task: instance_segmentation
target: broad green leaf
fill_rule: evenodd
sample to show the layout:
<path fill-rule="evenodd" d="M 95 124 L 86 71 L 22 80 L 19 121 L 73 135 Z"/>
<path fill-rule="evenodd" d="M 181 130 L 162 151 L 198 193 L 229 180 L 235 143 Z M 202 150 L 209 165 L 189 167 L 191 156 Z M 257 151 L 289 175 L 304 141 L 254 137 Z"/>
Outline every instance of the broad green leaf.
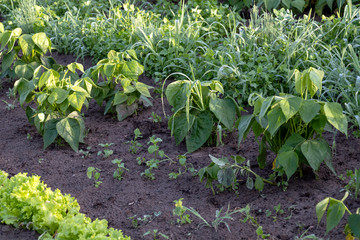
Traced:
<path fill-rule="evenodd" d="M 278 107 L 276 107 L 268 112 L 267 116 L 268 120 L 268 129 L 267 129 L 271 136 L 275 136 L 274 135 L 280 126 L 286 122 L 286 119 L 280 107 L 276 106 Z"/>
<path fill-rule="evenodd" d="M 108 78 L 112 77 L 116 77 L 118 76 L 113 76 L 115 69 L 116 65 L 115 64 L 107 63 L 109 64 L 105 64 L 103 68 L 104 69 L 104 73 Z"/>
<path fill-rule="evenodd" d="M 4 32 L 4 26 L 0 21 L 0 31 L 1 33 Z"/>
<path fill-rule="evenodd" d="M 258 138 L 264 131 L 264 130 L 260 124 L 257 122 L 259 121 L 253 120 L 251 126 L 253 132 L 255 136 L 255 138 Z"/>
<path fill-rule="evenodd" d="M 295 173 L 299 166 L 299 159 L 297 154 L 293 151 L 288 151 L 286 152 L 281 152 L 277 157 L 276 161 L 280 166 L 284 168 L 286 174 L 288 179 L 289 180 L 294 173 Z"/>
<path fill-rule="evenodd" d="M 311 67 L 307 70 L 309 71 L 309 75 L 307 79 L 307 86 L 309 91 L 311 95 L 311 97 L 315 95 L 317 91 L 321 92 L 322 88 L 322 80 L 324 76 L 324 72 L 320 70 L 315 69 Z"/>
<path fill-rule="evenodd" d="M 34 70 L 33 69 L 29 64 L 23 64 L 21 65 L 17 65 L 15 68 L 15 73 L 19 79 L 20 78 L 31 79 L 33 75 Z"/>
<path fill-rule="evenodd" d="M 2 60 L 2 67 L 1 71 L 4 72 L 9 68 L 10 68 L 12 64 L 14 61 L 16 54 L 16 52 L 14 51 L 12 51 L 10 52 L 5 55 L 4 56 Z"/>
<path fill-rule="evenodd" d="M 264 187 L 264 182 L 262 178 L 260 176 L 256 176 L 255 185 L 255 189 L 259 191 L 263 191 Z"/>
<path fill-rule="evenodd" d="M 48 96 L 48 94 L 44 93 L 42 94 L 41 94 L 36 97 L 37 103 L 41 106 L 46 100 Z"/>
<path fill-rule="evenodd" d="M 348 219 L 348 223 L 351 230 L 355 237 L 360 238 L 360 214 L 351 214 Z"/>
<path fill-rule="evenodd" d="M 18 80 L 17 80 L 14 85 L 15 89 L 15 92 L 18 92 L 20 96 L 19 99 L 20 105 L 22 106 L 30 93 L 35 89 L 35 86 L 34 86 L 32 81 L 29 81 L 23 78 L 22 78 Z"/>
<path fill-rule="evenodd" d="M 347 135 L 347 133 L 348 123 L 345 115 L 343 114 L 341 105 L 338 103 L 326 102 L 324 106 L 324 112 L 329 123 L 332 125 L 341 132 Z"/>
<path fill-rule="evenodd" d="M 241 141 L 245 138 L 246 138 L 247 133 L 249 130 L 253 121 L 253 116 L 251 115 L 242 115 L 238 127 L 238 145 L 240 145 Z"/>
<path fill-rule="evenodd" d="M 246 187 L 251 190 L 252 190 L 254 186 L 254 182 L 252 178 L 249 176 L 248 175 L 246 183 Z"/>
<path fill-rule="evenodd" d="M 310 123 L 311 127 L 315 129 L 314 130 L 319 134 L 322 134 L 324 131 L 325 126 L 327 122 L 327 120 L 326 116 L 325 116 L 321 114 L 322 115 L 317 115 Z"/>
<path fill-rule="evenodd" d="M 32 36 L 28 34 L 23 34 L 19 39 L 19 44 L 21 48 L 24 55 L 31 56 L 32 54 L 33 48 L 34 50 L 35 44 L 33 40 L 32 41 Z"/>
<path fill-rule="evenodd" d="M 45 33 L 37 33 L 32 36 L 32 39 L 36 46 L 38 46 L 45 55 L 50 47 L 50 43 L 49 40 L 46 35 Z"/>
<path fill-rule="evenodd" d="M 335 0 L 327 0 L 327 4 L 330 9 L 333 10 L 333 1 Z"/>
<path fill-rule="evenodd" d="M 58 133 L 56 127 L 57 123 L 61 120 L 59 119 L 51 119 L 47 121 L 46 120 L 44 127 L 44 136 L 43 134 L 44 149 L 45 149 L 52 143 L 53 143 L 58 135 Z"/>
<path fill-rule="evenodd" d="M 257 161 L 259 165 L 259 168 L 264 169 L 266 165 L 266 161 L 267 153 L 266 143 L 267 141 L 265 136 L 264 136 L 261 141 L 260 143 L 259 150 L 259 155 L 257 157 Z"/>
<path fill-rule="evenodd" d="M 303 12 L 306 2 L 303 0 L 294 0 L 291 2 L 291 6 L 297 9 L 301 12 Z"/>
<path fill-rule="evenodd" d="M 138 106 L 138 104 L 136 103 L 131 104 L 133 105 L 129 105 L 125 103 L 123 104 L 116 105 L 116 109 L 117 113 L 118 121 L 122 121 L 123 120 L 129 116 L 130 116 L 137 110 Z"/>
<path fill-rule="evenodd" d="M 176 81 L 168 85 L 165 92 L 167 100 L 172 107 L 174 107 L 174 112 L 175 112 L 179 109 L 185 106 L 187 98 L 190 94 L 191 90 L 190 89 L 190 82 L 185 80 L 181 81 Z"/>
<path fill-rule="evenodd" d="M 284 115 L 287 121 L 292 117 L 299 111 L 301 104 L 302 100 L 300 97 L 292 96 L 286 96 L 284 99 L 280 100 L 279 104 Z"/>
<path fill-rule="evenodd" d="M 271 105 L 272 102 L 274 98 L 272 95 L 272 97 L 268 97 L 262 102 L 261 109 L 259 115 L 259 119 L 261 123 L 263 117 L 264 117 L 266 113 L 267 115 L 268 110 Z"/>
<path fill-rule="evenodd" d="M 127 78 L 133 80 L 137 80 L 139 76 L 143 73 L 144 69 L 144 67 L 138 62 L 134 60 L 133 61 L 125 62 L 124 63 L 121 69 L 121 71 L 120 73 Z"/>
<path fill-rule="evenodd" d="M 85 123 L 82 117 L 79 112 L 75 111 L 72 112 L 66 117 L 71 118 L 72 118 L 78 121 L 78 122 L 80 126 L 80 133 L 79 142 L 84 143 L 85 131 Z"/>
<path fill-rule="evenodd" d="M 306 80 L 303 73 L 296 69 L 295 70 L 294 74 L 295 78 L 295 88 L 296 92 L 303 96 L 304 93 L 306 89 Z"/>
<path fill-rule="evenodd" d="M 1 46 L 0 51 L 4 49 L 10 40 L 12 35 L 12 32 L 8 31 L 5 31 L 7 32 L 3 32 L 0 36 L 1 36 Z"/>
<path fill-rule="evenodd" d="M 138 101 L 146 107 L 154 106 L 153 105 L 153 103 L 146 97 L 142 95 L 141 95 L 139 99 L 140 100 Z"/>
<path fill-rule="evenodd" d="M 332 157 L 331 149 L 325 139 L 320 138 L 318 139 L 308 140 L 304 142 L 301 146 L 301 150 L 304 155 L 309 163 L 313 170 L 316 171 L 318 170 L 320 165 L 325 159 L 330 160 Z"/>
<path fill-rule="evenodd" d="M 82 64 L 78 63 L 75 62 L 75 63 L 68 64 L 67 67 L 71 72 L 75 73 L 77 68 L 79 70 L 83 73 L 84 73 L 84 68 Z"/>
<path fill-rule="evenodd" d="M 299 143 L 303 143 L 306 139 L 301 136 L 300 134 L 296 133 L 295 133 L 291 135 L 286 141 L 283 146 L 288 146 L 292 148 L 295 148 L 301 144 Z"/>
<path fill-rule="evenodd" d="M 128 96 L 120 91 L 116 92 L 116 93 L 114 97 L 114 100 L 113 105 L 116 105 L 121 104 L 127 101 L 128 97 Z"/>
<path fill-rule="evenodd" d="M 230 187 L 234 182 L 236 177 L 233 169 L 229 168 L 224 168 L 226 169 L 220 169 L 217 174 L 218 181 L 226 188 Z"/>
<path fill-rule="evenodd" d="M 149 90 L 149 86 L 145 84 L 140 82 L 136 82 L 136 85 L 135 86 L 138 91 L 143 95 L 146 97 L 151 98 L 151 96 Z"/>
<path fill-rule="evenodd" d="M 51 89 L 51 93 L 49 97 L 48 98 L 48 102 L 53 105 L 55 104 L 53 103 L 60 104 L 64 101 L 65 101 L 68 96 L 69 92 L 69 91 L 63 89 L 58 87 Z"/>
<path fill-rule="evenodd" d="M 291 8 L 291 0 L 282 0 L 282 2 L 288 10 L 289 9 Z"/>
<path fill-rule="evenodd" d="M 189 121 L 188 123 L 186 116 L 186 113 L 182 112 L 181 112 L 170 118 L 169 123 L 169 125 L 171 130 L 171 134 L 174 136 L 176 145 L 180 144 L 186 136 L 194 123 L 195 117 L 194 115 L 190 114 Z"/>
<path fill-rule="evenodd" d="M 354 173 L 356 181 L 355 186 L 355 198 L 357 198 L 360 188 L 360 169 L 356 169 Z"/>
<path fill-rule="evenodd" d="M 264 2 L 266 10 L 271 11 L 273 9 L 277 8 L 279 6 L 280 2 L 280 0 L 264 0 Z"/>
<path fill-rule="evenodd" d="M 37 84 L 40 90 L 43 86 L 44 86 L 48 87 L 46 88 L 55 87 L 60 77 L 60 74 L 56 71 L 52 69 L 50 69 L 42 74 Z"/>
<path fill-rule="evenodd" d="M 73 150 L 77 152 L 78 150 L 80 134 L 80 126 L 79 122 L 75 119 L 71 118 L 65 118 L 61 120 L 56 124 L 56 129 L 59 135 L 70 145 Z"/>
<path fill-rule="evenodd" d="M 211 98 L 209 104 L 210 110 L 214 113 L 216 117 L 228 130 L 232 130 L 236 119 L 236 107 L 234 103 L 231 99 L 227 98 L 223 99 L 216 98 Z"/>
<path fill-rule="evenodd" d="M 319 202 L 316 206 L 316 213 L 318 221 L 318 225 L 319 224 L 324 214 L 325 213 L 330 200 L 330 198 L 325 198 L 325 199 Z"/>
<path fill-rule="evenodd" d="M 193 124 L 190 130 L 190 134 L 187 135 L 186 140 L 186 144 L 188 152 L 193 152 L 198 149 L 207 141 L 211 134 L 213 125 L 213 120 L 210 112 L 206 111 L 202 111 L 202 112 L 195 116 L 195 119 Z"/>
<path fill-rule="evenodd" d="M 213 162 L 220 167 L 222 167 L 226 165 L 227 164 L 229 164 L 229 160 L 228 162 L 227 158 L 217 158 L 213 156 L 210 153 L 209 156 L 212 162 Z"/>
<path fill-rule="evenodd" d="M 82 92 L 74 92 L 68 96 L 68 100 L 71 106 L 75 108 L 77 111 L 81 112 L 82 107 L 86 99 L 86 94 L 85 94 Z"/>
<path fill-rule="evenodd" d="M 326 233 L 327 233 L 337 226 L 344 215 L 345 211 L 345 205 L 340 201 L 330 198 L 330 200 L 327 213 L 326 224 Z"/>
<path fill-rule="evenodd" d="M 299 110 L 300 115 L 303 121 L 307 124 L 313 120 L 316 115 L 317 115 L 321 108 L 321 105 L 313 100 L 304 100 Z"/>

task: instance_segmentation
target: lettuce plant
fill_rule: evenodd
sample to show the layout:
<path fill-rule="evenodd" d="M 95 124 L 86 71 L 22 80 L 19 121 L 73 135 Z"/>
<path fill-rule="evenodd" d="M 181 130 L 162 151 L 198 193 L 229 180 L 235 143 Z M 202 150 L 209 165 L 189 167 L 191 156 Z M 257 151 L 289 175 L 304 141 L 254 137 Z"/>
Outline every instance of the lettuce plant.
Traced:
<path fill-rule="evenodd" d="M 266 150 L 269 149 L 278 155 L 273 163 L 274 169 L 282 175 L 284 171 L 288 179 L 299 169 L 301 174 L 301 168 L 302 164 L 309 165 L 314 171 L 318 170 L 323 161 L 335 174 L 332 164 L 332 155 L 330 147 L 326 140 L 322 137 L 322 133 L 328 130 L 332 131 L 332 127 L 347 135 L 347 120 L 339 103 L 329 102 L 324 102 L 313 98 L 317 93 L 321 93 L 322 86 L 323 72 L 314 68 L 310 68 L 302 72 L 295 70 L 295 89 L 298 95 L 282 94 L 265 98 L 259 95 L 257 95 L 250 100 L 250 104 L 254 105 L 254 111 L 252 115 L 247 115 L 242 117 L 238 125 L 239 135 L 238 139 L 239 143 L 245 138 L 249 130 L 252 129 L 256 137 L 262 136 L 262 140 L 260 144 L 260 152 L 258 159 L 260 167 L 264 168 L 266 157 Z"/>
<path fill-rule="evenodd" d="M 169 84 L 166 90 L 166 97 L 169 103 L 173 108 L 173 113 L 168 122 L 169 127 L 171 130 L 171 135 L 175 137 L 176 144 L 180 144 L 185 139 L 188 152 L 192 152 L 198 149 L 210 139 L 212 133 L 216 132 L 216 125 L 221 125 L 229 130 L 233 129 L 237 116 L 240 116 L 240 109 L 241 109 L 233 99 L 229 97 L 223 97 L 224 93 L 222 84 L 217 80 L 201 82 L 198 80 L 192 80 L 179 80 Z"/>
<path fill-rule="evenodd" d="M 138 108 L 140 103 L 146 106 L 153 106 L 150 100 L 151 96 L 149 90 L 151 87 L 143 83 L 138 81 L 138 77 L 143 73 L 144 67 L 138 62 L 135 51 L 131 50 L 119 53 L 112 50 L 108 54 L 108 58 L 99 61 L 96 66 L 92 68 L 91 73 L 92 78 L 97 84 L 97 88 L 93 88 L 92 95 L 99 105 L 102 105 L 105 100 L 106 103 L 104 115 L 110 112 L 116 112 L 118 120 L 121 121 L 134 113 Z M 100 81 L 101 78 L 104 81 Z"/>

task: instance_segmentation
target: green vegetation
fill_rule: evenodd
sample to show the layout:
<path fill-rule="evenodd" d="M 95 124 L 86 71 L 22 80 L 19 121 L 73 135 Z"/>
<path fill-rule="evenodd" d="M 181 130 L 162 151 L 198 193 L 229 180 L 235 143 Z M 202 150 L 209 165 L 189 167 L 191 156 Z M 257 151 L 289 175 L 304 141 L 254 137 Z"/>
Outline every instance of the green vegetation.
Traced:
<path fill-rule="evenodd" d="M 29 229 L 32 229 L 42 234 L 41 239 L 52 239 L 55 234 L 57 239 L 90 239 L 94 238 L 121 240 L 130 238 L 123 235 L 121 231 L 109 228 L 106 220 L 92 220 L 81 213 L 79 213 L 80 207 L 75 199 L 69 195 L 63 195 L 58 189 L 53 191 L 40 181 L 40 176 L 35 176 L 29 177 L 25 174 L 20 173 L 13 177 L 9 178 L 7 173 L 0 171 L 0 221 L 12 225 L 16 227 L 25 226 Z"/>

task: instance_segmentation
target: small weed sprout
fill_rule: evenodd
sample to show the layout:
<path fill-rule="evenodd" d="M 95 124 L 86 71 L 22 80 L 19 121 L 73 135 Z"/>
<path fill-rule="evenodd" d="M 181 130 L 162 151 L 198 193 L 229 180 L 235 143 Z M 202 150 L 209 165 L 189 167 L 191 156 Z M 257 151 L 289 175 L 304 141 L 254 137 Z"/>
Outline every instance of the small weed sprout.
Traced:
<path fill-rule="evenodd" d="M 91 156 L 90 149 L 91 151 L 91 146 L 89 146 L 85 149 L 87 150 L 80 149 L 79 152 L 80 155 L 81 153 L 81 158 L 85 158 L 89 157 L 90 154 Z"/>
<path fill-rule="evenodd" d="M 94 184 L 96 188 L 98 188 L 102 182 L 102 181 L 98 180 L 100 179 L 100 171 L 102 171 L 98 168 L 90 167 L 88 167 L 87 172 L 87 177 L 90 179 L 94 178 Z"/>
<path fill-rule="evenodd" d="M 107 158 L 111 156 L 113 154 L 113 150 L 111 150 L 108 148 L 114 144 L 112 143 L 107 143 L 103 144 L 100 144 L 98 145 L 104 148 L 104 150 L 102 151 L 98 151 L 97 155 L 99 155 L 97 156 L 103 155 L 103 158 Z"/>
<path fill-rule="evenodd" d="M 141 225 L 145 225 L 149 223 L 154 219 L 157 217 L 158 217 L 163 213 L 160 211 L 158 212 L 154 212 L 153 214 L 149 215 L 143 215 L 143 217 L 137 217 L 137 215 L 135 215 L 128 218 L 132 220 L 132 225 L 134 228 L 138 228 L 140 224 Z"/>
<path fill-rule="evenodd" d="M 185 214 L 185 213 L 187 210 L 187 208 L 182 205 L 182 202 L 183 198 L 181 198 L 179 199 L 174 201 L 175 205 L 175 209 L 173 211 L 173 215 L 178 216 L 177 223 L 183 225 L 181 224 L 191 223 L 192 221 L 189 214 Z"/>
<path fill-rule="evenodd" d="M 124 160 L 121 159 L 116 159 L 112 160 L 112 163 L 117 165 L 117 169 L 115 170 L 113 174 L 113 178 L 119 180 L 120 182 L 123 178 L 124 170 L 129 171 L 129 169 L 127 169 L 122 161 Z"/>
<path fill-rule="evenodd" d="M 160 236 L 165 239 L 169 239 L 170 238 L 166 235 L 158 231 L 158 229 L 153 229 L 152 231 L 148 231 L 142 235 L 144 236 L 151 235 L 153 236 L 153 240 L 155 240 L 159 239 L 158 236 Z"/>
<path fill-rule="evenodd" d="M 140 132 L 139 128 L 136 128 L 134 131 L 134 135 L 135 135 L 133 140 L 125 142 L 128 143 L 126 144 L 130 143 L 130 147 L 129 149 L 130 153 L 135 154 L 136 154 L 140 147 L 141 149 L 142 145 L 142 144 L 137 141 L 138 138 L 142 138 L 141 132 Z"/>
<path fill-rule="evenodd" d="M 6 105 L 6 109 L 9 111 L 15 109 L 15 107 L 14 103 L 10 103 L 4 100 L 2 100 Z"/>
<path fill-rule="evenodd" d="M 162 120 L 162 118 L 154 112 L 152 112 L 151 116 L 147 119 L 152 120 L 153 123 L 160 123 Z"/>
<path fill-rule="evenodd" d="M 180 166 L 178 170 L 178 172 L 172 172 L 168 174 L 170 179 L 176 179 L 181 175 L 185 174 L 188 170 L 192 175 L 193 176 L 197 176 L 197 171 L 190 162 L 190 167 L 187 166 L 186 159 L 186 154 L 183 155 L 180 155 L 177 157 L 179 162 Z"/>
<path fill-rule="evenodd" d="M 27 140 L 31 141 L 33 138 L 30 133 L 27 133 L 27 137 L 26 135 Z"/>
<path fill-rule="evenodd" d="M 360 187 L 360 169 L 355 169 L 354 172 L 352 170 L 348 170 L 346 174 L 350 179 L 348 183 L 344 188 L 347 191 L 354 194 L 355 199 L 357 199 L 359 193 Z"/>

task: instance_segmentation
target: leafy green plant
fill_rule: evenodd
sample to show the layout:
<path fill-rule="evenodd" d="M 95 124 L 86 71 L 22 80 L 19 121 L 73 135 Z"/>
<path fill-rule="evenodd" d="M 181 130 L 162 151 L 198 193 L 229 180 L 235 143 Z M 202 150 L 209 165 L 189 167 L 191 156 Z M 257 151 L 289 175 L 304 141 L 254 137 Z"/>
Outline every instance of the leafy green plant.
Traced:
<path fill-rule="evenodd" d="M 173 162 L 173 160 L 168 156 L 164 153 L 164 151 L 159 149 L 158 143 L 162 142 L 162 138 L 156 138 L 155 134 L 149 138 L 149 140 L 147 144 L 149 145 L 148 149 L 148 153 L 153 154 L 154 156 L 155 157 L 148 160 L 145 159 L 145 157 L 137 157 L 138 164 L 140 165 L 144 163 L 148 168 L 143 172 L 142 171 L 141 176 L 145 176 L 150 179 L 153 180 L 155 179 L 155 175 L 152 171 L 153 169 L 157 169 L 158 168 L 160 163 L 168 161 Z"/>
<path fill-rule="evenodd" d="M 326 211 L 326 234 L 339 224 L 340 221 L 343 217 L 346 211 L 349 215 L 347 224 L 345 227 L 345 233 L 348 238 L 355 237 L 360 239 L 360 224 L 359 226 L 360 218 L 360 208 L 357 209 L 356 213 L 351 213 L 344 203 L 349 194 L 350 193 L 346 192 L 344 197 L 340 200 L 328 197 L 321 201 L 316 205 L 316 213 L 318 220 L 319 224 Z"/>
<path fill-rule="evenodd" d="M 148 231 L 143 234 L 143 236 L 152 235 L 153 239 L 153 240 L 157 240 L 159 239 L 158 236 L 160 236 L 165 239 L 169 239 L 170 238 L 166 235 L 162 233 L 157 229 L 153 229 L 152 231 Z"/>
<path fill-rule="evenodd" d="M 111 161 L 113 162 L 112 163 L 116 165 L 117 165 L 117 169 L 115 170 L 113 174 L 113 178 L 118 180 L 121 181 L 123 179 L 123 175 L 126 169 L 127 172 L 128 171 L 130 170 L 126 168 L 124 163 L 122 161 L 124 160 L 120 159 L 115 159 Z"/>
<path fill-rule="evenodd" d="M 79 143 L 84 143 L 85 129 L 85 123 L 80 113 L 84 105 L 88 107 L 92 87 L 95 85 L 90 78 L 79 78 L 75 70 L 83 71 L 83 66 L 78 63 L 72 63 L 65 67 L 58 65 L 57 70 L 53 69 L 49 69 L 42 65 L 35 69 L 34 74 L 31 80 L 21 78 L 15 82 L 15 90 L 19 95 L 19 100 L 21 107 L 26 103 L 34 102 L 36 108 L 32 108 L 31 105 L 26 107 L 26 114 L 29 122 L 35 126 L 40 134 L 43 135 L 44 149 L 56 140 L 59 136 L 65 140 L 71 147 L 74 151 L 78 151 Z"/>
<path fill-rule="evenodd" d="M 94 184 L 96 188 L 98 188 L 102 182 L 102 181 L 98 180 L 100 179 L 100 171 L 102 171 L 98 168 L 90 167 L 88 167 L 87 172 L 87 177 L 90 179 L 94 178 Z"/>
<path fill-rule="evenodd" d="M 354 193 L 355 199 L 357 199 L 359 193 L 360 187 L 360 169 L 355 169 L 354 172 L 352 170 L 348 170 L 346 175 L 349 177 L 350 177 L 350 179 L 348 183 L 344 188 L 345 190 L 349 192 Z"/>
<path fill-rule="evenodd" d="M 50 56 L 45 56 L 51 49 L 51 42 L 45 33 L 37 33 L 32 35 L 26 34 L 22 34 L 22 29 L 18 28 L 12 30 L 5 30 L 4 25 L 0 22 L 0 59 L 2 62 L 0 76 L 2 78 L 8 75 L 14 78 L 24 78 L 28 79 L 32 78 L 35 71 L 40 65 L 43 65 L 50 69 L 55 62 L 55 60 Z"/>
<path fill-rule="evenodd" d="M 189 79 L 176 81 L 168 85 L 166 89 L 166 97 L 169 103 L 173 108 L 174 113 L 170 118 L 168 124 L 171 131 L 171 135 L 175 137 L 176 144 L 180 144 L 185 139 L 188 152 L 192 152 L 198 149 L 210 139 L 212 133 L 216 133 L 217 125 L 223 124 L 228 130 L 232 130 L 236 120 L 236 116 L 240 116 L 240 108 L 234 100 L 229 97 L 222 98 L 219 96 L 224 94 L 223 85 L 218 81 L 209 81 L 201 82 L 198 80 L 193 80 Z"/>
<path fill-rule="evenodd" d="M 104 148 L 104 150 L 100 151 L 98 151 L 97 155 L 99 156 L 103 155 L 103 158 L 107 158 L 111 156 L 112 154 L 113 156 L 113 150 L 112 150 L 108 148 L 114 144 L 115 143 L 107 143 L 103 144 L 100 144 L 98 145 Z"/>
<path fill-rule="evenodd" d="M 313 170 L 317 171 L 323 161 L 336 175 L 332 162 L 332 153 L 328 143 L 322 136 L 322 133 L 327 130 L 332 131 L 330 126 L 332 126 L 341 132 L 347 135 L 347 120 L 339 103 L 320 101 L 312 98 L 316 93 L 320 93 L 322 89 L 322 81 L 324 74 L 322 71 L 310 68 L 302 72 L 295 70 L 295 89 L 299 96 L 287 94 L 282 94 L 265 98 L 259 95 L 250 99 L 250 104 L 254 106 L 254 111 L 252 115 L 247 115 L 242 117 L 238 125 L 239 135 L 238 139 L 240 144 L 251 128 L 257 137 L 263 134 L 260 146 L 260 152 L 257 159 L 260 167 L 265 168 L 266 152 L 268 148 L 278 155 L 273 163 L 274 169 L 278 172 L 280 176 L 285 172 L 288 179 L 299 169 L 300 173 L 302 164 L 310 165 Z"/>
<path fill-rule="evenodd" d="M 177 200 L 174 200 L 175 205 L 175 209 L 173 209 L 173 213 L 174 215 L 180 217 L 177 219 L 177 223 L 179 224 L 182 224 L 191 223 L 192 221 L 189 214 L 185 214 L 185 212 L 188 210 L 181 204 L 183 204 L 182 200 L 184 199 L 182 198 L 181 198 Z"/>
<path fill-rule="evenodd" d="M 135 51 L 130 50 L 120 53 L 112 50 L 108 54 L 107 58 L 98 62 L 96 66 L 91 69 L 91 75 L 97 84 L 98 87 L 93 89 L 92 95 L 98 104 L 102 105 L 105 100 L 106 104 L 104 114 L 111 112 L 116 112 L 118 120 L 121 121 L 134 113 L 138 108 L 140 103 L 146 106 L 153 106 L 150 100 L 151 96 L 149 90 L 151 87 L 143 83 L 138 81 L 138 77 L 143 73 L 144 68 L 138 61 Z M 103 80 L 100 83 L 100 78 Z"/>
<path fill-rule="evenodd" d="M 8 174 L 0 170 L 0 219 L 2 223 L 8 224 L 18 228 L 26 226 L 29 229 L 34 230 L 41 234 L 41 239 L 53 239 L 54 236 L 59 239 L 86 239 L 97 238 L 113 240 L 131 240 L 119 230 L 108 228 L 108 224 L 106 220 L 92 220 L 79 212 L 80 207 L 75 198 L 67 194 L 63 195 L 58 188 L 54 191 L 49 188 L 41 181 L 39 176 L 33 176 L 29 177 L 26 173 L 20 173 L 8 179 Z"/>
<path fill-rule="evenodd" d="M 81 158 L 85 158 L 89 157 L 91 153 L 90 154 L 91 146 L 88 146 L 86 149 L 86 150 L 81 149 L 79 150 L 79 154 L 81 154 Z"/>
<path fill-rule="evenodd" d="M 142 138 L 141 132 L 140 132 L 139 128 L 136 128 L 134 131 L 134 139 L 130 141 L 125 142 L 128 143 L 130 143 L 129 151 L 133 154 L 136 154 L 140 147 L 141 149 L 142 145 L 142 144 L 137 141 L 138 138 Z"/>
<path fill-rule="evenodd" d="M 275 184 L 263 178 L 251 170 L 250 165 L 250 161 L 246 161 L 246 159 L 240 156 L 231 156 L 234 162 L 232 163 L 225 157 L 219 158 L 209 155 L 212 163 L 205 167 L 199 170 L 198 174 L 201 182 L 206 178 L 206 187 L 212 189 L 214 195 L 215 191 L 213 187 L 213 181 L 216 180 L 220 183 L 220 187 L 227 188 L 232 187 L 234 188 L 237 183 L 237 175 L 239 174 L 247 178 L 246 183 L 247 188 L 252 189 L 255 187 L 258 191 L 262 191 L 264 187 L 264 183 Z M 255 183 L 251 176 L 251 175 L 255 177 Z"/>

